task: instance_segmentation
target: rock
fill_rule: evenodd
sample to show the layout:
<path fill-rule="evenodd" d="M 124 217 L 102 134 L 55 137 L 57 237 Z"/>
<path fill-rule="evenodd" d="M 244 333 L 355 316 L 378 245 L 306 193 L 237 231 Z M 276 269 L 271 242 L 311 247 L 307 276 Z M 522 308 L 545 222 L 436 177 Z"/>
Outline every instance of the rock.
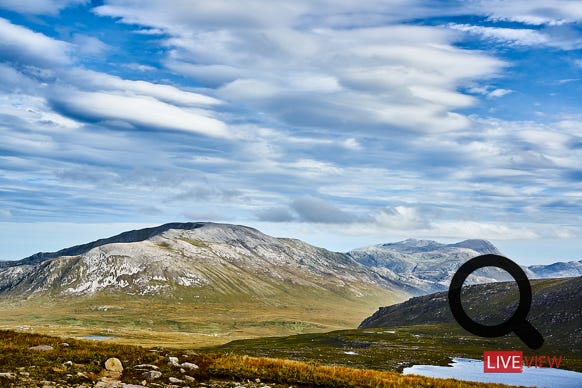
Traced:
<path fill-rule="evenodd" d="M 173 366 L 179 366 L 179 359 L 176 357 L 168 357 L 168 364 L 169 364 Z"/>
<path fill-rule="evenodd" d="M 114 358 L 110 358 L 105 361 L 105 367 L 107 371 L 116 372 L 122 372 L 123 370 L 123 366 L 121 362 L 118 358 L 112 357 Z"/>
<path fill-rule="evenodd" d="M 186 375 L 183 376 L 185 380 L 192 382 L 196 381 L 197 380 L 193 377 Z"/>
<path fill-rule="evenodd" d="M 68 368 L 68 367 L 72 367 L 73 366 L 73 362 L 69 360 L 69 361 L 64 362 L 62 365 Z"/>
<path fill-rule="evenodd" d="M 11 373 L 5 372 L 1 372 L 3 373 L 0 373 L 0 377 L 9 379 L 13 379 L 16 377 Z"/>
<path fill-rule="evenodd" d="M 64 342 L 60 344 L 62 347 L 69 347 L 70 345 L 68 343 Z"/>
<path fill-rule="evenodd" d="M 159 367 L 155 365 L 149 364 L 141 364 L 133 366 L 133 369 L 140 370 L 155 370 L 159 369 Z"/>
<path fill-rule="evenodd" d="M 118 381 L 100 381 L 95 384 L 94 388 L 122 388 L 124 384 Z"/>
<path fill-rule="evenodd" d="M 160 378 L 162 375 L 162 373 L 158 371 L 149 371 L 145 372 L 141 375 L 143 376 L 150 380 L 154 380 Z"/>
<path fill-rule="evenodd" d="M 169 377 L 169 381 L 172 383 L 184 383 L 184 380 L 179 379 L 174 377 Z"/>
<path fill-rule="evenodd" d="M 182 367 L 188 369 L 199 369 L 199 366 L 195 364 L 187 362 L 185 362 L 179 365 Z"/>
<path fill-rule="evenodd" d="M 39 345 L 37 346 L 29 347 L 29 350 L 40 351 L 47 351 L 54 350 L 54 348 L 52 346 L 48 345 Z"/>

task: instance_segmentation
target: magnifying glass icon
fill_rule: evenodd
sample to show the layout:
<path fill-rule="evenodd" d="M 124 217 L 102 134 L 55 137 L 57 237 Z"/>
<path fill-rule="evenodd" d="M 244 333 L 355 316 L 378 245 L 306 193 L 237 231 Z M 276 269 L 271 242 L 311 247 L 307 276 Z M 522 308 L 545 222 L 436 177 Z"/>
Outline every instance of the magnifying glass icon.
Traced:
<path fill-rule="evenodd" d="M 516 263 L 505 257 L 493 254 L 486 254 L 471 259 L 463 264 L 457 271 L 451 281 L 448 294 L 449 305 L 454 318 L 465 330 L 482 337 L 498 337 L 513 332 L 531 349 L 539 349 L 544 343 L 543 337 L 526 319 L 531 306 L 532 296 L 531 286 L 525 273 Z M 484 267 L 497 267 L 506 271 L 514 278 L 518 285 L 520 298 L 518 308 L 510 318 L 501 324 L 491 326 L 479 324 L 471 319 L 465 312 L 461 303 L 461 288 L 467 277 L 474 271 Z"/>

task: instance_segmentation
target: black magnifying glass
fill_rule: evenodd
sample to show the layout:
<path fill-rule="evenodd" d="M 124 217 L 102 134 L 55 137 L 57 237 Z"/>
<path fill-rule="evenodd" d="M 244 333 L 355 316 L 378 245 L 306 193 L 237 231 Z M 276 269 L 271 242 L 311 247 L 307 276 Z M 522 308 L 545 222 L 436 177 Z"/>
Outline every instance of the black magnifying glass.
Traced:
<path fill-rule="evenodd" d="M 451 281 L 448 294 L 449 305 L 454 318 L 465 330 L 482 337 L 498 337 L 513 332 L 531 349 L 538 349 L 545 343 L 542 335 L 528 322 L 526 318 L 531 306 L 532 296 L 531 286 L 525 273 L 516 263 L 505 257 L 493 254 L 486 254 L 471 259 L 463 264 L 457 271 Z M 465 312 L 461 303 L 461 288 L 467 277 L 474 271 L 484 267 L 497 267 L 506 271 L 514 278 L 518 285 L 520 298 L 518 308 L 509 319 L 500 324 L 491 326 L 483 325 L 472 320 Z"/>

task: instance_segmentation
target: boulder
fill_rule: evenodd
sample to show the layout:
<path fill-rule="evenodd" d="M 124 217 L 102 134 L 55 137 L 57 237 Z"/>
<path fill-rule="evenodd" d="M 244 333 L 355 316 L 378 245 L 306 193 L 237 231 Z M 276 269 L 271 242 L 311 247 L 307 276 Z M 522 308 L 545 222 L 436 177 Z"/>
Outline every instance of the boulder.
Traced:
<path fill-rule="evenodd" d="M 110 358 L 105 361 L 105 368 L 107 371 L 116 372 L 123 372 L 123 366 L 121 362 L 118 358 L 112 357 L 114 358 Z"/>

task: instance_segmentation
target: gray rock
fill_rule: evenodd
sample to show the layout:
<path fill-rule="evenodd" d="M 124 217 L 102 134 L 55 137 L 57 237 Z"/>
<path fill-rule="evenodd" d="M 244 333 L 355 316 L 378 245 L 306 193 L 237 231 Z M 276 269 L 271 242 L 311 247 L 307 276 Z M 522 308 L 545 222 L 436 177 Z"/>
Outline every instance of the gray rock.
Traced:
<path fill-rule="evenodd" d="M 179 366 L 179 359 L 176 357 L 168 357 L 168 364 L 169 364 L 173 366 Z"/>
<path fill-rule="evenodd" d="M 141 375 L 143 376 L 150 380 L 154 380 L 160 378 L 162 375 L 162 373 L 158 371 L 149 371 L 145 372 Z"/>
<path fill-rule="evenodd" d="M 184 380 L 179 379 L 174 377 L 169 377 L 169 381 L 172 383 L 184 383 Z"/>
<path fill-rule="evenodd" d="M 123 370 L 123 366 L 121 362 L 118 358 L 112 357 L 114 358 L 110 358 L 105 361 L 105 368 L 107 371 L 116 372 L 122 372 Z"/>
<path fill-rule="evenodd" d="M 155 370 L 159 369 L 159 367 L 155 365 L 149 364 L 141 364 L 133 366 L 133 369 L 140 370 Z"/>
<path fill-rule="evenodd" d="M 15 377 L 12 373 L 4 372 L 2 373 L 0 373 L 0 377 L 11 379 L 14 379 Z"/>
<path fill-rule="evenodd" d="M 37 346 L 29 347 L 29 350 L 38 351 L 50 351 L 55 349 L 52 346 L 48 345 L 39 345 Z"/>
<path fill-rule="evenodd" d="M 182 367 L 188 369 L 199 369 L 199 366 L 195 364 L 187 362 L 185 362 L 179 365 Z"/>

